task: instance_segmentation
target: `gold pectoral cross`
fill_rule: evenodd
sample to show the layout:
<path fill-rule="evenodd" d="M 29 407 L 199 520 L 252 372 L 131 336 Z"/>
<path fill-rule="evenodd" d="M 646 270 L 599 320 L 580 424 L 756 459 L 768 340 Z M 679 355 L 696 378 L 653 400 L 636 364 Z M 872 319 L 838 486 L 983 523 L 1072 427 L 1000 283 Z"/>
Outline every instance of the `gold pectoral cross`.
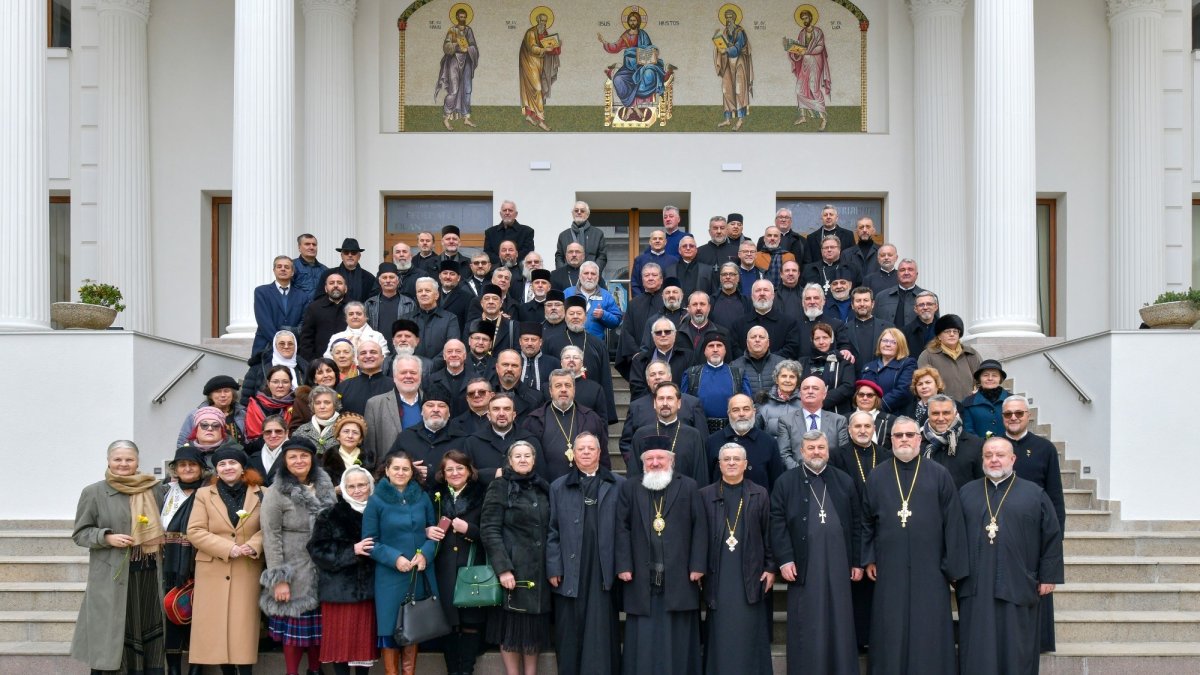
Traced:
<path fill-rule="evenodd" d="M 902 504 L 902 508 L 897 513 L 901 520 L 902 527 L 906 527 L 908 517 L 914 514 L 908 509 L 908 501 L 903 499 Z"/>
<path fill-rule="evenodd" d="M 573 464 L 574 456 L 573 448 L 571 442 L 567 442 L 565 456 L 569 464 Z"/>
<path fill-rule="evenodd" d="M 990 522 L 985 528 L 988 533 L 989 544 L 994 544 L 997 533 L 1000 528 L 995 518 L 993 517 Z"/>

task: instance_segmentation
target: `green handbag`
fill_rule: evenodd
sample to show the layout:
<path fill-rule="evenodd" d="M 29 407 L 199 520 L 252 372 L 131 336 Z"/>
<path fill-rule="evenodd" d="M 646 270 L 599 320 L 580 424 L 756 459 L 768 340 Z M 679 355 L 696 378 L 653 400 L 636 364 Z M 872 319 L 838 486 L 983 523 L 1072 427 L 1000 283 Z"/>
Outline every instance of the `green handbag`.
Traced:
<path fill-rule="evenodd" d="M 489 565 L 475 565 L 474 560 L 476 547 L 472 542 L 468 555 L 467 565 L 458 569 L 453 595 L 453 604 L 457 607 L 467 608 L 500 606 L 502 600 L 502 589 L 494 569 Z"/>

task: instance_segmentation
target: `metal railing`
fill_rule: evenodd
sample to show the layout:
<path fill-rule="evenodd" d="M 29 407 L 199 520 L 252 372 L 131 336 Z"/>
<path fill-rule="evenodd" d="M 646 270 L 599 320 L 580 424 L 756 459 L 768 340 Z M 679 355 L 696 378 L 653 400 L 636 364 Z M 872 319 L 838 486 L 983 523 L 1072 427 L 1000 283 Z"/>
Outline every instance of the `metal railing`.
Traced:
<path fill-rule="evenodd" d="M 1049 352 L 1043 352 L 1042 354 L 1050 364 L 1050 369 L 1062 376 L 1077 393 L 1079 400 L 1085 404 L 1092 404 L 1092 399 L 1083 388 L 1066 370 Z"/>
<path fill-rule="evenodd" d="M 201 352 L 196 354 L 190 362 L 152 399 L 152 403 L 157 404 L 162 404 L 169 392 L 188 374 L 196 370 L 200 361 L 205 357 L 205 353 Z"/>

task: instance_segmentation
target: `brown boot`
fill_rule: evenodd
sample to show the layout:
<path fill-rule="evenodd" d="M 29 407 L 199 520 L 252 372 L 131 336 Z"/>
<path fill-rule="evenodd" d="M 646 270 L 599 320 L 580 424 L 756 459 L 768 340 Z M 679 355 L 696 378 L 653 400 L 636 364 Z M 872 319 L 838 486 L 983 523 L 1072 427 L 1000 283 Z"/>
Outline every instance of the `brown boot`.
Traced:
<path fill-rule="evenodd" d="M 381 659 L 383 663 L 386 675 L 400 675 L 400 649 L 383 648 L 381 651 Z"/>
<path fill-rule="evenodd" d="M 418 650 L 418 645 L 414 644 L 403 647 L 401 654 L 401 675 L 415 675 Z"/>

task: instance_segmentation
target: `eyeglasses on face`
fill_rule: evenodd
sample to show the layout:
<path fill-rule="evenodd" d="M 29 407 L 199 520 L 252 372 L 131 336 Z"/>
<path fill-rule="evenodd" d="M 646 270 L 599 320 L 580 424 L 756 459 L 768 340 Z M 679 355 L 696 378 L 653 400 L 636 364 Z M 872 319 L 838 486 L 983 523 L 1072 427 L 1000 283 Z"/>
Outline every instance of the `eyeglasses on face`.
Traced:
<path fill-rule="evenodd" d="M 918 436 L 920 432 L 892 432 L 892 438 L 912 438 Z"/>
<path fill-rule="evenodd" d="M 281 429 L 266 429 L 261 432 L 265 435 L 281 435 L 285 433 L 285 431 Z"/>
<path fill-rule="evenodd" d="M 668 329 L 664 330 L 656 330 L 652 331 L 653 335 L 660 336 L 665 336 L 673 334 L 675 331 Z"/>
<path fill-rule="evenodd" d="M 199 429 L 203 430 L 212 431 L 221 429 L 223 425 L 213 422 L 205 422 L 197 425 Z"/>
<path fill-rule="evenodd" d="M 1026 416 L 1027 411 L 1004 411 L 1001 415 L 1005 418 L 1020 419 Z"/>

